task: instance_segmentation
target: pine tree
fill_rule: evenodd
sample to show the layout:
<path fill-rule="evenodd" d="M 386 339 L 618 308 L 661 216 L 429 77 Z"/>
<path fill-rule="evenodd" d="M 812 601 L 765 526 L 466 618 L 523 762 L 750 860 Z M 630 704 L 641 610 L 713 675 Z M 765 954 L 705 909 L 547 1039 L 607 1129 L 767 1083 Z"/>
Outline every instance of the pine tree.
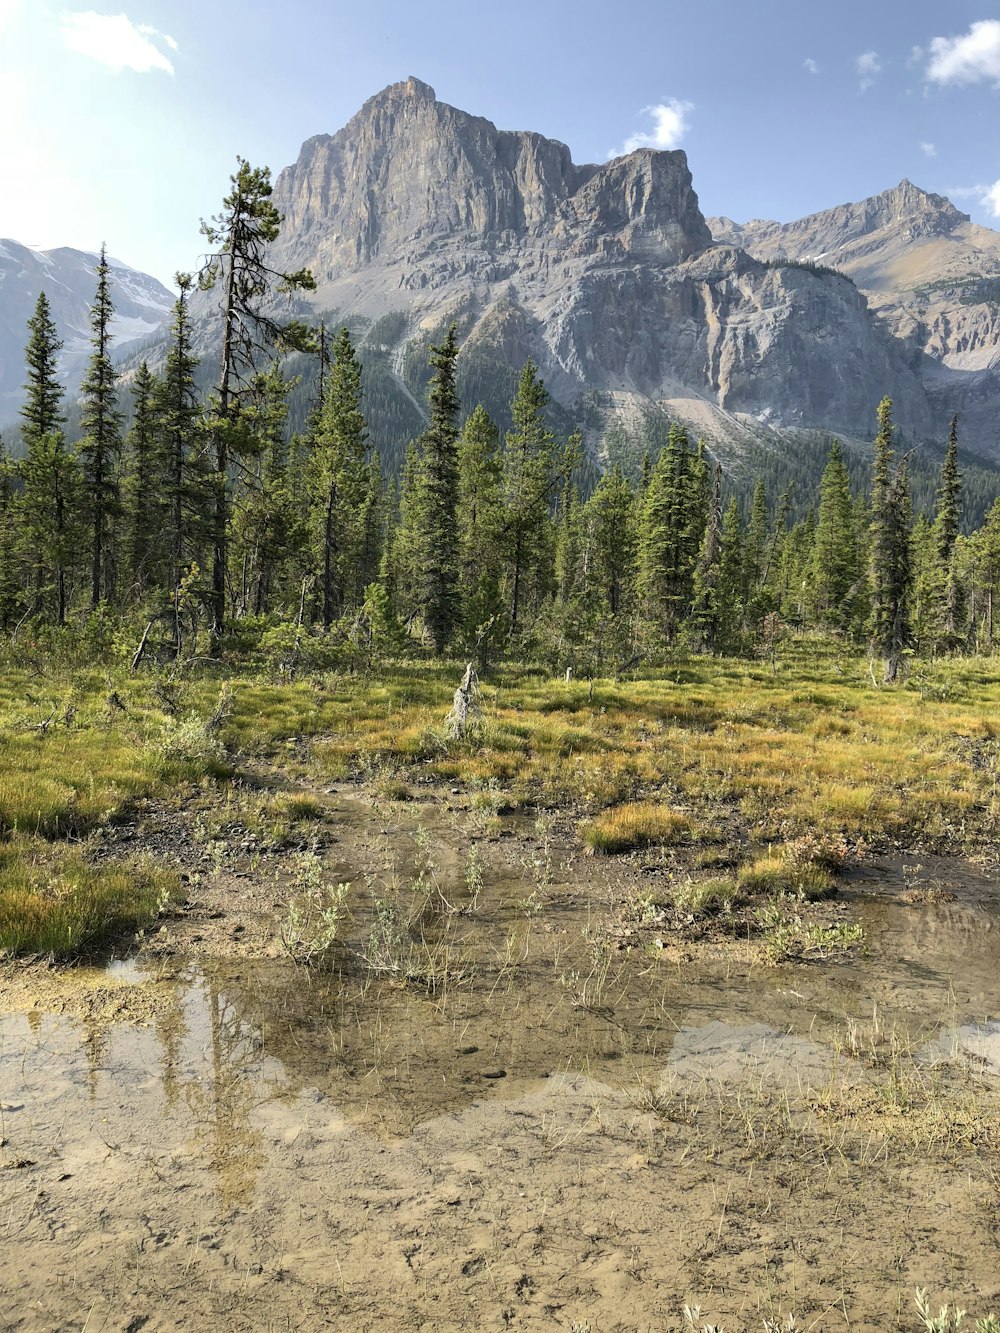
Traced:
<path fill-rule="evenodd" d="M 324 399 L 312 438 L 312 451 L 307 465 L 310 547 L 317 582 L 320 616 L 326 629 L 344 611 L 350 591 L 357 588 L 353 576 L 357 567 L 360 542 L 359 515 L 372 480 L 366 472 L 367 426 L 362 410 L 362 370 L 348 331 L 344 326 L 334 340 Z"/>
<path fill-rule="evenodd" d="M 590 573 L 596 597 L 612 617 L 618 617 L 630 609 L 636 568 L 635 495 L 619 467 L 615 466 L 604 474 L 587 503 L 585 514 L 592 554 Z"/>
<path fill-rule="evenodd" d="M 203 291 L 221 283 L 223 293 L 221 306 L 222 344 L 218 383 L 209 425 L 214 455 L 211 596 L 213 646 L 217 648 L 225 623 L 228 564 L 227 544 L 230 508 L 230 461 L 243 452 L 245 438 L 240 418 L 244 400 L 250 391 L 261 353 L 274 348 L 308 350 L 312 343 L 310 332 L 298 322 L 279 322 L 265 309 L 274 293 L 314 289 L 315 283 L 308 271 L 283 272 L 272 269 L 266 259 L 267 247 L 277 239 L 283 219 L 271 200 L 272 190 L 269 168 L 252 169 L 245 159 L 237 158 L 238 171 L 231 179 L 232 189 L 223 202 L 223 211 L 201 229 L 216 252 L 208 258 L 199 276 Z"/>
<path fill-rule="evenodd" d="M 892 401 L 886 397 L 879 403 L 872 478 L 871 566 L 873 646 L 885 659 L 884 677 L 887 683 L 896 679 L 910 632 L 908 604 L 912 578 L 909 537 L 910 508 L 908 474 L 905 461 L 893 471 L 893 444 Z"/>
<path fill-rule="evenodd" d="M 92 345 L 93 351 L 81 388 L 83 438 L 79 444 L 86 508 L 91 537 L 91 606 L 96 609 L 102 599 L 110 599 L 113 593 L 115 528 L 119 505 L 117 466 L 121 445 L 122 414 L 119 409 L 116 386 L 117 376 L 110 357 L 111 323 L 114 313 L 110 290 L 110 267 L 102 244 L 97 271 L 97 292 L 91 312 Z"/>
<path fill-rule="evenodd" d="M 43 291 L 28 324 L 26 403 L 21 410 L 22 421 L 21 434 L 27 451 L 20 468 L 23 487 L 21 510 L 23 517 L 22 535 L 36 590 L 43 596 L 49 587 L 54 592 L 56 624 L 65 624 L 68 601 L 68 579 L 74 556 L 76 509 L 79 477 L 76 462 L 68 453 L 62 428 L 65 418 L 62 408 L 63 388 L 57 377 L 57 358 L 62 346 Z"/>
<path fill-rule="evenodd" d="M 716 645 L 726 651 L 733 651 L 739 644 L 744 612 L 747 587 L 743 527 L 738 500 L 732 496 L 723 515 L 720 537 L 719 568 L 716 590 Z"/>
<path fill-rule="evenodd" d="M 139 367 L 132 382 L 133 420 L 124 442 L 124 471 L 121 490 L 123 529 L 123 552 L 129 581 L 141 597 L 163 569 L 164 551 L 163 545 L 166 514 L 163 496 L 163 478 L 160 468 L 159 428 L 156 407 L 160 386 L 144 360 Z"/>
<path fill-rule="evenodd" d="M 58 379 L 58 357 L 63 345 L 59 337 L 44 290 L 38 297 L 34 313 L 28 323 L 30 337 L 25 353 L 27 367 L 26 400 L 21 410 L 23 421 L 21 432 L 23 442 L 28 449 L 34 440 L 61 430 L 66 420 L 62 405 L 64 390 Z"/>
<path fill-rule="evenodd" d="M 983 608 L 983 639 L 986 651 L 992 653 L 994 645 L 994 601 L 1000 589 L 1000 500 L 996 500 L 975 538 L 974 563 L 977 587 L 982 594 Z"/>
<path fill-rule="evenodd" d="M 861 574 L 861 566 L 857 547 L 850 482 L 839 441 L 834 440 L 820 484 L 820 498 L 810 577 L 811 591 L 811 614 L 819 625 L 843 632 L 849 628 L 852 620 L 852 602 Z"/>
<path fill-rule="evenodd" d="M 950 426 L 948 443 L 937 490 L 934 530 L 934 543 L 936 559 L 935 580 L 935 600 L 937 604 L 938 635 L 941 645 L 947 648 L 955 648 L 960 638 L 959 626 L 964 614 L 965 593 L 955 567 L 954 554 L 959 525 L 961 498 L 961 476 L 958 466 L 958 416 L 953 416 Z"/>
<path fill-rule="evenodd" d="M 4 442 L 0 438 L 0 632 L 8 632 L 21 606 L 21 590 L 18 567 L 19 515 L 16 495 L 17 471 Z"/>
<path fill-rule="evenodd" d="M 722 473 L 720 464 L 715 465 L 701 549 L 694 575 L 694 591 L 690 619 L 691 633 L 696 645 L 703 649 L 714 649 L 720 637 L 720 617 L 719 596 L 722 525 L 721 496 Z"/>
<path fill-rule="evenodd" d="M 189 304 L 193 281 L 191 275 L 179 272 L 174 279 L 180 293 L 173 309 L 167 358 L 155 405 L 159 436 L 157 470 L 163 478 L 165 576 L 163 585 L 169 590 L 174 620 L 175 650 L 181 651 L 181 588 L 192 585 L 192 570 L 203 561 L 203 548 L 208 540 L 212 518 L 210 511 L 214 496 L 203 455 L 195 374 L 199 363 L 194 354 Z"/>
<path fill-rule="evenodd" d="M 516 394 L 511 406 L 514 427 L 506 435 L 502 463 L 502 490 L 506 521 L 506 562 L 508 575 L 510 622 L 512 633 L 519 630 L 526 611 L 537 606 L 551 590 L 553 575 L 553 535 L 549 512 L 552 493 L 558 479 L 555 439 L 545 420 L 548 394 L 534 364 L 529 360 L 522 369 Z"/>
<path fill-rule="evenodd" d="M 430 425 L 421 440 L 417 534 L 417 603 L 424 622 L 430 632 L 436 653 L 442 654 L 451 640 L 460 619 L 459 556 L 457 513 L 459 493 L 458 446 L 458 424 L 459 402 L 456 385 L 456 364 L 458 353 L 456 326 L 452 324 L 443 343 L 430 349 L 430 363 L 434 369 L 430 392 Z"/>
<path fill-rule="evenodd" d="M 481 671 L 486 671 L 491 658 L 502 642 L 505 614 L 500 585 L 503 521 L 500 487 L 499 431 L 481 403 L 467 418 L 458 441 L 458 500 L 457 513 L 460 583 L 465 593 L 463 601 L 463 647 L 478 657 Z"/>
<path fill-rule="evenodd" d="M 289 448 L 287 438 L 288 396 L 297 381 L 286 381 L 277 364 L 255 377 L 243 406 L 243 454 L 251 456 L 242 469 L 242 485 L 232 505 L 232 545 L 239 568 L 237 615 L 252 614 L 259 616 L 283 605 L 287 611 L 291 603 L 290 585 L 295 582 L 304 537 L 289 478 Z"/>

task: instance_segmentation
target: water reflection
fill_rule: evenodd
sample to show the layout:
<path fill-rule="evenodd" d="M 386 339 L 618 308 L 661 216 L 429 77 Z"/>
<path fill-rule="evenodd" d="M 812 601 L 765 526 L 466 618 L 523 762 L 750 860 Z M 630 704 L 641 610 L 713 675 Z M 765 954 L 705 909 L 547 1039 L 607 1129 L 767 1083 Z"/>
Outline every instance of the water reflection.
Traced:
<path fill-rule="evenodd" d="M 644 964 L 636 958 L 616 958 L 597 986 L 584 987 L 568 962 L 559 970 L 540 948 L 518 967 L 482 983 L 430 992 L 390 983 L 317 975 L 283 961 L 217 964 L 157 985 L 159 1002 L 149 1010 L 147 1024 L 33 1014 L 0 1016 L 0 1103 L 21 1109 L 2 1112 L 0 1156 L 96 1164 L 109 1152 L 145 1153 L 158 1163 L 183 1154 L 210 1172 L 220 1198 L 237 1207 L 252 1201 L 273 1128 L 299 1095 L 329 1103 L 331 1124 L 340 1117 L 385 1139 L 402 1138 L 433 1117 L 524 1089 L 553 1074 L 579 1072 L 619 1088 L 680 1079 L 757 1077 L 788 1087 L 821 1086 L 836 1064 L 848 1021 L 870 1019 L 874 1009 L 907 1029 L 911 1049 L 933 1048 L 933 1058 L 973 1058 L 984 1068 L 1000 1072 L 1000 984 L 995 963 L 996 916 L 971 899 L 952 903 L 905 905 L 881 899 L 857 904 L 870 938 L 868 955 L 850 962 L 783 968 Z M 128 962 L 116 974 L 138 984 L 142 974 Z"/>

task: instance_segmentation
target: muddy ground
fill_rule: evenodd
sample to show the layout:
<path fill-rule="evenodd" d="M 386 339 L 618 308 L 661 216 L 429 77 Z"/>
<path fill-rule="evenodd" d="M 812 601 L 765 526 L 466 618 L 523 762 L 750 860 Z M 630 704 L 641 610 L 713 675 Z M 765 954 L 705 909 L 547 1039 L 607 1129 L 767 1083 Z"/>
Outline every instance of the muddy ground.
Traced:
<path fill-rule="evenodd" d="M 680 853 L 652 851 L 621 860 L 584 857 L 571 825 L 523 817 L 486 818 L 447 789 L 402 804 L 346 786 L 320 793 L 326 816 L 275 848 L 235 820 L 208 835 L 201 796 L 179 810 L 149 805 L 106 834 L 103 856 L 141 848 L 184 872 L 186 898 L 111 965 L 64 970 L 6 965 L 0 976 L 0 1328 L 21 1330 L 300 1329 L 682 1329 L 685 1302 L 732 1332 L 795 1316 L 801 1329 L 917 1329 L 912 1294 L 918 1285 L 980 1313 L 1000 1306 L 997 1233 L 1000 1053 L 995 884 L 991 872 L 945 860 L 871 863 L 853 869 L 836 900 L 802 907 L 821 922 L 861 921 L 865 945 L 825 960 L 770 965 L 748 920 L 694 931 L 648 908 L 669 876 L 685 872 Z M 300 857 L 318 857 L 329 883 L 351 882 L 351 909 L 329 972 L 296 964 L 281 939 Z M 406 904 L 374 972 L 368 944 L 391 896 Z"/>

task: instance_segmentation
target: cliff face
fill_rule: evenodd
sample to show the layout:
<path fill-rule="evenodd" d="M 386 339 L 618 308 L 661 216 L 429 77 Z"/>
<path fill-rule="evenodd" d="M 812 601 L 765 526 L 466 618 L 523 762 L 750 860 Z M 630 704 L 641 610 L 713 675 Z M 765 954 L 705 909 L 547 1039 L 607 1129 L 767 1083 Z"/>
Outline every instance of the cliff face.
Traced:
<path fill-rule="evenodd" d="M 395 314 L 398 344 L 389 357 L 401 365 L 408 340 L 457 318 L 467 348 L 498 359 L 532 355 L 555 397 L 568 404 L 593 389 L 625 405 L 666 402 L 677 415 L 713 409 L 762 421 L 868 435 L 876 403 L 887 391 L 897 399 L 901 426 L 914 436 L 932 432 L 932 414 L 925 391 L 905 355 L 850 282 L 797 269 L 768 267 L 738 249 L 717 247 L 700 209 L 684 153 L 641 150 L 601 165 L 575 165 L 565 145 L 533 133 L 499 131 L 491 122 L 440 103 L 428 86 L 412 78 L 378 93 L 340 132 L 307 140 L 296 163 L 279 174 L 273 197 L 286 219 L 274 258 L 284 268 L 310 267 L 319 285 L 313 304 L 347 319 Z M 879 219 L 871 211 L 855 228 L 876 228 Z"/>
<path fill-rule="evenodd" d="M 643 250 L 665 262 L 675 262 L 713 243 L 698 207 L 683 154 L 638 153 L 603 167 L 573 165 L 567 146 L 534 133 L 499 131 L 491 122 L 440 103 L 427 85 L 413 78 L 389 88 L 370 100 L 341 132 L 307 140 L 296 164 L 279 173 L 274 197 L 285 215 L 285 252 L 312 257 L 318 282 L 334 282 L 351 272 L 399 257 L 400 250 L 417 255 L 445 241 L 503 252 L 548 235 L 572 253 L 592 253 L 615 241 L 624 251 Z"/>
<path fill-rule="evenodd" d="M 944 197 L 923 191 L 904 179 L 897 188 L 856 204 L 844 205 L 786 224 L 758 220 L 741 226 L 725 218 L 709 219 L 716 241 L 740 246 L 761 259 L 791 258 L 827 264 L 851 276 L 864 293 L 872 309 L 891 334 L 900 354 L 922 381 L 939 432 L 943 417 L 957 411 L 962 415 L 963 438 L 987 453 L 1000 453 L 996 424 L 1000 411 L 1000 233 L 973 223 Z"/>

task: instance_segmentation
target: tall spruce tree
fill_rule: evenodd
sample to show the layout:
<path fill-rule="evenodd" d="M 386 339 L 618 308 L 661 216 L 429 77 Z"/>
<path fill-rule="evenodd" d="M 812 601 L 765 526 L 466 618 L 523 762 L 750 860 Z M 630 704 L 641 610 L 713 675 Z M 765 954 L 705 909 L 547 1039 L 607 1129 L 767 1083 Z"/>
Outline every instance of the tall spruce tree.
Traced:
<path fill-rule="evenodd" d="M 18 544 L 20 532 L 18 506 L 16 496 L 17 470 L 4 441 L 0 437 L 0 632 L 6 633 L 11 627 L 21 606 L 21 590 L 18 566 Z"/>
<path fill-rule="evenodd" d="M 587 504 L 585 514 L 592 557 L 587 567 L 596 597 L 612 617 L 616 618 L 629 610 L 633 601 L 632 593 L 636 567 L 635 496 L 620 467 L 616 465 L 603 474 Z"/>
<path fill-rule="evenodd" d="M 189 303 L 194 281 L 190 274 L 179 273 L 174 277 L 179 294 L 173 309 L 168 352 L 156 403 L 159 467 L 163 480 L 165 574 L 164 585 L 169 591 L 174 622 L 175 650 L 181 651 L 181 590 L 196 581 L 195 568 L 200 566 L 214 516 L 209 508 L 215 499 L 204 454 L 196 380 L 198 360 L 194 353 Z"/>
<path fill-rule="evenodd" d="M 534 364 L 529 360 L 521 371 L 516 394 L 511 406 L 513 424 L 505 439 L 502 462 L 502 480 L 506 527 L 506 560 L 509 595 L 508 599 L 511 630 L 516 633 L 522 626 L 526 610 L 538 606 L 551 589 L 553 576 L 553 534 L 549 511 L 553 490 L 558 478 L 555 438 L 546 421 L 548 394 Z"/>
<path fill-rule="evenodd" d="M 28 326 L 26 401 L 21 410 L 22 422 L 21 433 L 26 452 L 20 468 L 23 487 L 21 506 L 25 554 L 37 595 L 44 601 L 47 591 L 53 591 L 56 624 L 65 625 L 68 602 L 68 583 L 75 552 L 79 473 L 76 461 L 68 452 L 62 427 L 66 419 L 62 407 L 64 390 L 58 379 L 57 360 L 62 347 L 45 293 L 41 292 Z"/>
<path fill-rule="evenodd" d="M 300 322 L 279 320 L 268 310 L 275 294 L 315 288 L 314 280 L 306 270 L 287 272 L 272 269 L 267 260 L 267 247 L 278 238 L 282 217 L 271 200 L 272 188 L 269 168 L 252 168 L 245 159 L 237 157 L 238 168 L 220 214 L 201 227 L 212 249 L 198 277 L 203 291 L 220 285 L 223 293 L 220 308 L 222 331 L 219 376 L 208 425 L 214 455 L 213 502 L 211 529 L 212 555 L 211 590 L 212 638 L 216 649 L 225 626 L 228 567 L 227 543 L 230 512 L 230 460 L 240 457 L 249 444 L 241 410 L 254 382 L 260 358 L 276 349 L 309 350 L 314 343 L 310 331 Z"/>
<path fill-rule="evenodd" d="M 164 535 L 166 514 L 164 502 L 164 477 L 159 466 L 161 454 L 156 405 L 159 384 L 145 361 L 141 361 L 132 382 L 133 412 L 132 423 L 124 442 L 124 465 L 121 489 L 122 545 L 126 573 L 133 589 L 141 597 L 157 576 L 163 577 Z"/>
<path fill-rule="evenodd" d="M 484 407 L 480 403 L 466 419 L 458 443 L 458 523 L 460 584 L 463 590 L 463 647 L 478 657 L 481 670 L 485 671 L 494 652 L 503 640 L 504 610 L 501 591 L 503 520 L 499 447 L 499 431 Z"/>
<path fill-rule="evenodd" d="M 959 529 L 961 502 L 961 475 L 958 465 L 958 415 L 952 417 L 945 457 L 942 465 L 937 493 L 934 527 L 934 543 L 936 559 L 935 596 L 941 646 L 948 648 L 956 647 L 962 636 L 960 627 L 964 611 L 965 594 L 956 568 L 955 545 Z"/>
<path fill-rule="evenodd" d="M 912 578 L 909 529 L 910 509 L 908 471 L 905 460 L 894 469 L 892 401 L 887 396 L 879 403 L 872 474 L 871 529 L 872 637 L 874 650 L 884 658 L 884 679 L 888 684 L 896 679 L 910 634 L 909 605 Z"/>
<path fill-rule="evenodd" d="M 362 369 L 346 326 L 335 337 L 326 374 L 324 397 L 312 436 L 312 450 L 307 465 L 310 548 L 316 578 L 319 612 L 323 626 L 327 628 L 344 612 L 350 591 L 356 595 L 357 585 L 353 578 L 363 534 L 359 519 L 371 478 L 366 473 L 367 427 L 362 410 Z"/>
<path fill-rule="evenodd" d="M 820 497 L 811 568 L 811 613 L 819 625 L 843 632 L 852 624 L 852 605 L 861 573 L 849 476 L 839 440 L 832 443 L 820 484 Z"/>
<path fill-rule="evenodd" d="M 458 428 L 459 401 L 456 383 L 457 341 L 455 324 L 451 325 L 443 343 L 430 349 L 430 363 L 434 370 L 430 390 L 430 423 L 420 441 L 421 461 L 418 479 L 417 526 L 417 605 L 438 655 L 449 645 L 460 619 L 458 504 L 459 499 Z"/>
<path fill-rule="evenodd" d="M 110 287 L 110 267 L 107 261 L 106 248 L 102 245 L 96 271 L 98 282 L 90 319 L 93 351 L 81 388 L 81 422 L 83 433 L 79 446 L 91 550 L 91 607 L 96 608 L 102 599 L 111 599 L 114 588 L 114 544 L 119 505 L 117 468 L 121 445 L 122 414 L 119 409 L 116 385 L 117 377 L 110 355 L 112 337 L 111 324 L 114 313 Z"/>
<path fill-rule="evenodd" d="M 20 412 L 22 419 L 21 433 L 24 444 L 28 449 L 34 439 L 60 431 L 67 420 L 62 406 L 65 389 L 58 379 L 58 358 L 63 345 L 59 337 L 44 290 L 39 294 L 33 314 L 28 322 L 29 338 L 25 355 L 27 374 L 25 403 Z"/>

